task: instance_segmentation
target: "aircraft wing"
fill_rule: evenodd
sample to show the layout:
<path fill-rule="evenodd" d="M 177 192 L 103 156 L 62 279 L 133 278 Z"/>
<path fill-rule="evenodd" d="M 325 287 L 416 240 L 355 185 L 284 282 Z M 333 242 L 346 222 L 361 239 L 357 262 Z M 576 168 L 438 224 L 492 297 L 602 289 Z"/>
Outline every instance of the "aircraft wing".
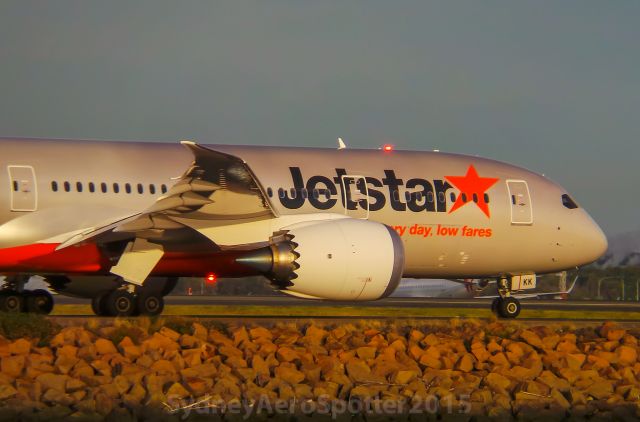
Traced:
<path fill-rule="evenodd" d="M 190 232 L 194 236 L 198 235 L 192 227 L 206 225 L 219 226 L 274 218 L 275 214 L 260 184 L 247 164 L 240 158 L 213 150 L 192 142 L 184 141 L 181 143 L 195 155 L 193 163 L 168 191 L 146 209 L 123 219 L 76 233 L 58 246 L 58 250 L 83 242 L 92 241 L 99 243 L 107 243 L 118 240 L 130 240 L 118 263 L 112 269 L 112 273 L 122 276 L 126 280 L 140 285 L 163 256 L 165 244 L 171 242 L 172 234 Z"/>

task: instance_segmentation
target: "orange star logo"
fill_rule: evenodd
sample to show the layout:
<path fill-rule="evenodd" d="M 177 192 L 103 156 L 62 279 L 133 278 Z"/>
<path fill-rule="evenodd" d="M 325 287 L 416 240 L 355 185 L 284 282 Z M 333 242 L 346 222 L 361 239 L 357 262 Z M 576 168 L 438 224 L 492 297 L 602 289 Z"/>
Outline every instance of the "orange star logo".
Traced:
<path fill-rule="evenodd" d="M 470 165 L 465 176 L 445 176 L 445 179 L 451 183 L 455 187 L 460 190 L 460 194 L 458 195 L 454 204 L 449 213 L 453 212 L 470 202 L 474 202 L 480 210 L 482 210 L 487 217 L 491 217 L 487 201 L 485 199 L 485 192 L 500 179 L 496 178 L 480 177 L 473 165 Z"/>

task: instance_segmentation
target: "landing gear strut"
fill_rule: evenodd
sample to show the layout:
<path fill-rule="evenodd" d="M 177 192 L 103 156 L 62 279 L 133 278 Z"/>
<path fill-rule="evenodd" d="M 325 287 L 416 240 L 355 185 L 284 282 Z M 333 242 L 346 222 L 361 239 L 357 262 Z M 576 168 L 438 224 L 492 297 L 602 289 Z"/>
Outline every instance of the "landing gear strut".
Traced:
<path fill-rule="evenodd" d="M 517 317 L 521 310 L 521 305 L 518 299 L 511 296 L 511 280 L 506 277 L 502 277 L 497 280 L 497 284 L 499 297 L 494 299 L 492 303 L 492 312 L 496 314 L 501 318 L 509 319 Z"/>

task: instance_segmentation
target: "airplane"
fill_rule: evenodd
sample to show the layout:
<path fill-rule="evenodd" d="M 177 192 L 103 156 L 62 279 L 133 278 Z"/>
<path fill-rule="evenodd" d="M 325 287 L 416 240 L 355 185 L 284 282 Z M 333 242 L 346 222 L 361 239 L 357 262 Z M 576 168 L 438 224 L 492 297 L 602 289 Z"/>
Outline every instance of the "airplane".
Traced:
<path fill-rule="evenodd" d="M 40 275 L 56 292 L 91 298 L 94 313 L 107 316 L 156 315 L 163 311 L 163 297 L 171 291 L 178 277 L 222 277 L 267 276 L 274 288 L 298 298 L 371 301 L 391 295 L 402 278 L 467 278 L 496 280 L 495 312 L 502 318 L 515 318 L 521 311 L 520 301 L 512 295 L 512 284 L 539 274 L 556 272 L 594 262 L 607 250 L 607 238 L 588 213 L 575 202 L 564 188 L 538 173 L 487 158 L 439 152 L 403 151 L 388 145 L 378 149 L 206 145 L 190 141 L 171 143 L 10 138 L 0 138 L 0 194 L 0 275 L 7 276 L 0 295 L 0 311 L 50 313 L 54 298 L 44 290 L 25 291 L 24 285 L 31 275 Z"/>

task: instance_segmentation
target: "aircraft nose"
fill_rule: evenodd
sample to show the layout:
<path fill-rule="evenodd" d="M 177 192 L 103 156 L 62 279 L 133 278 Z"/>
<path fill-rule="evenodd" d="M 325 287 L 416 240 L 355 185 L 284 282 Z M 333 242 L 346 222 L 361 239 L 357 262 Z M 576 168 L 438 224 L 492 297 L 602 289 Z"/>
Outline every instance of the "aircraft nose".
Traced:
<path fill-rule="evenodd" d="M 606 236 L 598 224 L 590 218 L 591 222 L 590 226 L 585 231 L 584 245 L 586 258 L 591 262 L 595 261 L 601 257 L 607 251 L 608 245 L 608 241 Z"/>

